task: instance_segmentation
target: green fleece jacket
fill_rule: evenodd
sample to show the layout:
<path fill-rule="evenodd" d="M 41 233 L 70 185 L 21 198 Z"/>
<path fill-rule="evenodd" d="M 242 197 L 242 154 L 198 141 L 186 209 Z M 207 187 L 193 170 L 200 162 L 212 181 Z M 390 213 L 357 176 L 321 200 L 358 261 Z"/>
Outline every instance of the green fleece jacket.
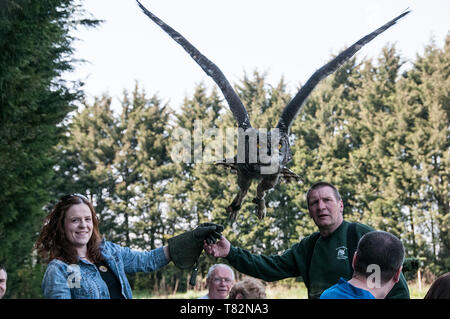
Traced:
<path fill-rule="evenodd" d="M 349 258 L 347 251 L 347 230 L 350 223 L 344 221 L 335 232 L 326 237 L 319 236 L 315 245 L 311 261 L 309 273 L 309 283 L 308 292 L 309 298 L 319 298 L 322 292 L 338 282 L 341 276 L 348 281 L 351 277 L 350 271 L 352 256 Z M 266 255 L 253 254 L 246 250 L 232 246 L 228 255 L 226 258 L 232 266 L 236 268 L 239 272 L 267 281 L 275 281 L 290 277 L 295 277 L 302 276 L 306 270 L 306 261 L 308 242 L 313 235 L 309 235 L 280 255 L 264 256 Z M 409 299 L 409 290 L 406 281 L 402 273 L 400 280 L 393 288 L 386 298 L 400 298 Z M 355 229 L 358 240 L 367 232 L 373 231 L 371 227 L 357 223 Z"/>

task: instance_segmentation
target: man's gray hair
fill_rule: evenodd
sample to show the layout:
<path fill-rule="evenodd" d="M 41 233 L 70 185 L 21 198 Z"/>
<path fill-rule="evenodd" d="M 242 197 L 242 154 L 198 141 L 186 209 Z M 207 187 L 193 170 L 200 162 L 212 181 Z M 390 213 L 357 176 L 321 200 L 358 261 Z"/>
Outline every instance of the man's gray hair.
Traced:
<path fill-rule="evenodd" d="M 225 264 L 221 263 L 217 264 L 215 264 L 210 267 L 208 271 L 206 279 L 209 280 L 212 275 L 212 274 L 216 268 L 221 267 L 223 267 L 229 269 L 232 275 L 232 279 L 234 282 L 235 278 L 235 277 L 233 269 L 229 266 Z"/>

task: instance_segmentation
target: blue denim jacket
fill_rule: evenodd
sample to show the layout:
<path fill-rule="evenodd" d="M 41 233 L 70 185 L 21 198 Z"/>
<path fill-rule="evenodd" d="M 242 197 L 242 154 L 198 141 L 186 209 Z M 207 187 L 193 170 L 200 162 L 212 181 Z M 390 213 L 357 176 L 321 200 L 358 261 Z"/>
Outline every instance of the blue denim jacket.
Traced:
<path fill-rule="evenodd" d="M 60 260 L 54 259 L 48 265 L 42 283 L 42 290 L 45 298 L 60 299 L 109 299 L 110 297 L 108 288 L 95 265 L 82 259 L 76 264 L 70 265 Z M 120 281 L 122 289 L 122 295 L 128 299 L 132 299 L 132 293 L 130 285 L 125 273 L 148 272 L 157 270 L 164 266 L 169 262 L 166 258 L 162 247 L 149 251 L 135 251 L 104 240 L 101 245 L 102 254 L 108 265 Z"/>

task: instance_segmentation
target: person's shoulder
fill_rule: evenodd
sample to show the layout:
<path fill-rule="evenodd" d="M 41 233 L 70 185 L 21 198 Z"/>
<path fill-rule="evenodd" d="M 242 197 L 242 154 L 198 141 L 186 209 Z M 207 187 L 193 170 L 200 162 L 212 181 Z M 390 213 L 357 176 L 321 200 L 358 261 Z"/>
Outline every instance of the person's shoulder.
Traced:
<path fill-rule="evenodd" d="M 67 267 L 68 265 L 67 263 L 59 259 L 54 259 L 50 261 L 47 266 L 47 269 L 59 269 Z"/>
<path fill-rule="evenodd" d="M 322 299 L 335 299 L 337 298 L 340 284 L 338 283 L 336 283 L 336 284 L 323 291 L 319 298 Z"/>
<path fill-rule="evenodd" d="M 48 264 L 45 273 L 45 277 L 51 277 L 67 273 L 68 269 L 68 268 L 72 266 L 68 264 L 61 260 L 57 259 L 52 259 Z"/>
<path fill-rule="evenodd" d="M 292 245 L 286 252 L 302 252 L 307 251 L 312 247 L 313 243 L 317 241 L 317 240 L 320 236 L 320 232 L 315 232 L 305 237 L 304 237 L 298 242 Z"/>
<path fill-rule="evenodd" d="M 293 245 L 293 247 L 296 246 L 300 247 L 306 245 L 307 245 L 312 242 L 317 240 L 319 238 L 320 234 L 319 232 L 315 232 L 309 235 L 304 237 L 300 242 Z"/>
<path fill-rule="evenodd" d="M 363 234 L 374 231 L 376 230 L 369 226 L 368 225 L 357 222 L 350 222 L 349 225 L 351 224 L 355 224 L 356 229 L 358 233 Z"/>

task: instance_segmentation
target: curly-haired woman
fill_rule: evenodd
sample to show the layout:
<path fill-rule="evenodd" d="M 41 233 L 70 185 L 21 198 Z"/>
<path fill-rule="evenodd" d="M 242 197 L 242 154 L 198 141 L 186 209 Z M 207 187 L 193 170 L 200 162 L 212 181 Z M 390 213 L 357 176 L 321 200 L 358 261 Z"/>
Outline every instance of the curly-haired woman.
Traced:
<path fill-rule="evenodd" d="M 198 241 L 198 245 L 202 247 L 204 241 L 217 227 L 213 224 L 200 225 L 197 229 L 169 239 L 169 245 L 148 251 L 136 251 L 102 239 L 99 230 L 99 223 L 93 206 L 85 196 L 78 194 L 64 196 L 56 205 L 44 221 L 44 225 L 35 246 L 40 256 L 45 260 L 49 262 L 42 283 L 43 294 L 45 298 L 84 299 L 113 299 L 132 298 L 132 291 L 125 273 L 150 272 L 160 269 L 172 260 L 178 266 L 177 258 L 183 261 L 197 258 L 200 253 L 194 249 L 186 249 L 194 239 Z"/>

